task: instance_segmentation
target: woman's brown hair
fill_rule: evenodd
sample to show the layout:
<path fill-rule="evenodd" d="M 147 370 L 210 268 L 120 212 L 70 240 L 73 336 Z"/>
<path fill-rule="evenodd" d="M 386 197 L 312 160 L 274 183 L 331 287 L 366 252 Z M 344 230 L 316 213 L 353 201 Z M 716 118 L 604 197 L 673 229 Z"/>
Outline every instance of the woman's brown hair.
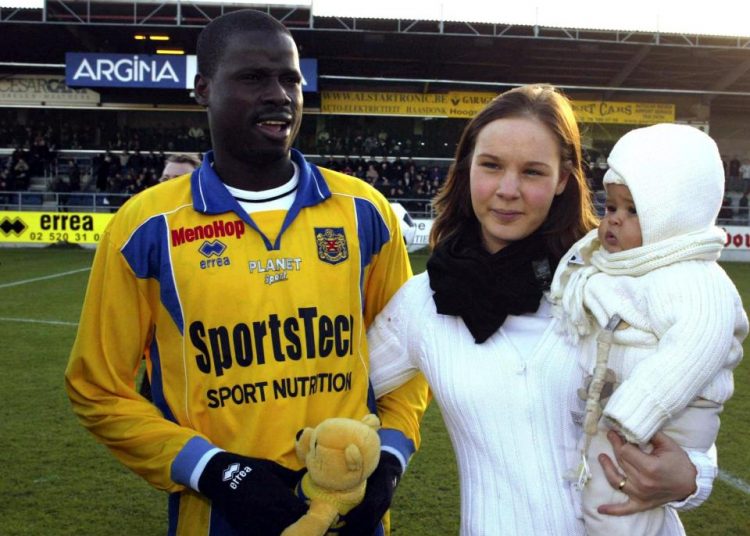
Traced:
<path fill-rule="evenodd" d="M 542 234 L 546 241 L 549 253 L 557 259 L 576 241 L 597 224 L 590 193 L 583 170 L 580 134 L 570 101 L 554 87 L 547 85 L 529 85 L 510 90 L 494 98 L 468 123 L 461 136 L 453 163 L 448 173 L 446 181 L 433 202 L 437 212 L 430 236 L 430 245 L 433 249 L 442 242 L 464 232 L 479 232 L 478 223 L 471 205 L 469 176 L 472 158 L 478 135 L 485 126 L 498 119 L 523 117 L 533 118 L 545 124 L 560 142 L 561 168 L 571 173 L 564 191 L 555 197 L 542 228 Z"/>

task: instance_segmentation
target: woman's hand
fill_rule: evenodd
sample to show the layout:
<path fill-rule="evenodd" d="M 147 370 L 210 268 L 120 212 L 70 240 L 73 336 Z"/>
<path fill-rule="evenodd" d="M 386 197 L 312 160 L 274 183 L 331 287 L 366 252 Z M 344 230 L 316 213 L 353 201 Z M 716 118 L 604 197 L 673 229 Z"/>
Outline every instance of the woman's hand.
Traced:
<path fill-rule="evenodd" d="M 608 439 L 612 445 L 618 466 L 605 454 L 599 455 L 599 461 L 611 486 L 628 495 L 629 499 L 624 503 L 602 505 L 598 507 L 599 513 L 618 516 L 632 514 L 661 506 L 670 502 L 683 500 L 696 491 L 696 479 L 697 471 L 684 451 L 677 443 L 662 432 L 656 432 L 650 443 L 653 449 L 650 453 L 643 452 L 637 445 L 627 443 L 620 435 L 613 431 L 608 431 Z"/>

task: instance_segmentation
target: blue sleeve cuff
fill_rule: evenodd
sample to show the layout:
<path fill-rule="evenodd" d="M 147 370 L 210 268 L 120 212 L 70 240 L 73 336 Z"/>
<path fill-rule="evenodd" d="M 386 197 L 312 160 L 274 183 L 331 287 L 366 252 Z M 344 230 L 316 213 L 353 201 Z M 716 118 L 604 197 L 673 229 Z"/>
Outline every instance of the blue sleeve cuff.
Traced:
<path fill-rule="evenodd" d="M 401 431 L 394 429 L 380 429 L 378 432 L 381 442 L 381 450 L 392 454 L 397 457 L 402 467 L 402 475 L 405 470 L 411 457 L 416 450 L 413 441 L 405 436 Z"/>
<path fill-rule="evenodd" d="M 208 460 L 216 453 L 222 451 L 214 445 L 210 443 L 202 437 L 197 436 L 192 438 L 185 444 L 172 463 L 171 468 L 171 477 L 173 481 L 179 484 L 187 486 L 197 490 L 192 481 L 196 480 L 195 473 L 199 477 Z M 200 468 L 200 472 L 195 470 Z"/>

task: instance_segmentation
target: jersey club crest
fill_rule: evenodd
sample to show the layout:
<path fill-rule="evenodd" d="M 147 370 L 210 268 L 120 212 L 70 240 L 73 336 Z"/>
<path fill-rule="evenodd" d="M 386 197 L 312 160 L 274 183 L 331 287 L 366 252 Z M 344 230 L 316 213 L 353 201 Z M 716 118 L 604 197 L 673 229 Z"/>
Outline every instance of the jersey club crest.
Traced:
<path fill-rule="evenodd" d="M 329 228 L 319 228 L 315 227 L 315 234 L 319 259 L 330 264 L 337 264 L 348 259 L 348 250 L 346 238 L 343 227 Z"/>

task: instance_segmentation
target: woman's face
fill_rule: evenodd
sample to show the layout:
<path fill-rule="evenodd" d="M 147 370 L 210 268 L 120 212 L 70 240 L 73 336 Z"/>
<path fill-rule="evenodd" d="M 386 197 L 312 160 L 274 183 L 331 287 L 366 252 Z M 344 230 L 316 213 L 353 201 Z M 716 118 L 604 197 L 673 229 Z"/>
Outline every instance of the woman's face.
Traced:
<path fill-rule="evenodd" d="M 569 171 L 563 171 L 559 143 L 553 133 L 537 119 L 528 117 L 516 117 L 495 120 L 484 127 L 478 135 L 472 158 L 470 172 L 470 191 L 473 210 L 480 224 L 483 244 L 488 252 L 495 253 L 512 243 L 525 238 L 541 227 L 547 217 L 554 197 L 564 191 L 569 175 Z"/>

